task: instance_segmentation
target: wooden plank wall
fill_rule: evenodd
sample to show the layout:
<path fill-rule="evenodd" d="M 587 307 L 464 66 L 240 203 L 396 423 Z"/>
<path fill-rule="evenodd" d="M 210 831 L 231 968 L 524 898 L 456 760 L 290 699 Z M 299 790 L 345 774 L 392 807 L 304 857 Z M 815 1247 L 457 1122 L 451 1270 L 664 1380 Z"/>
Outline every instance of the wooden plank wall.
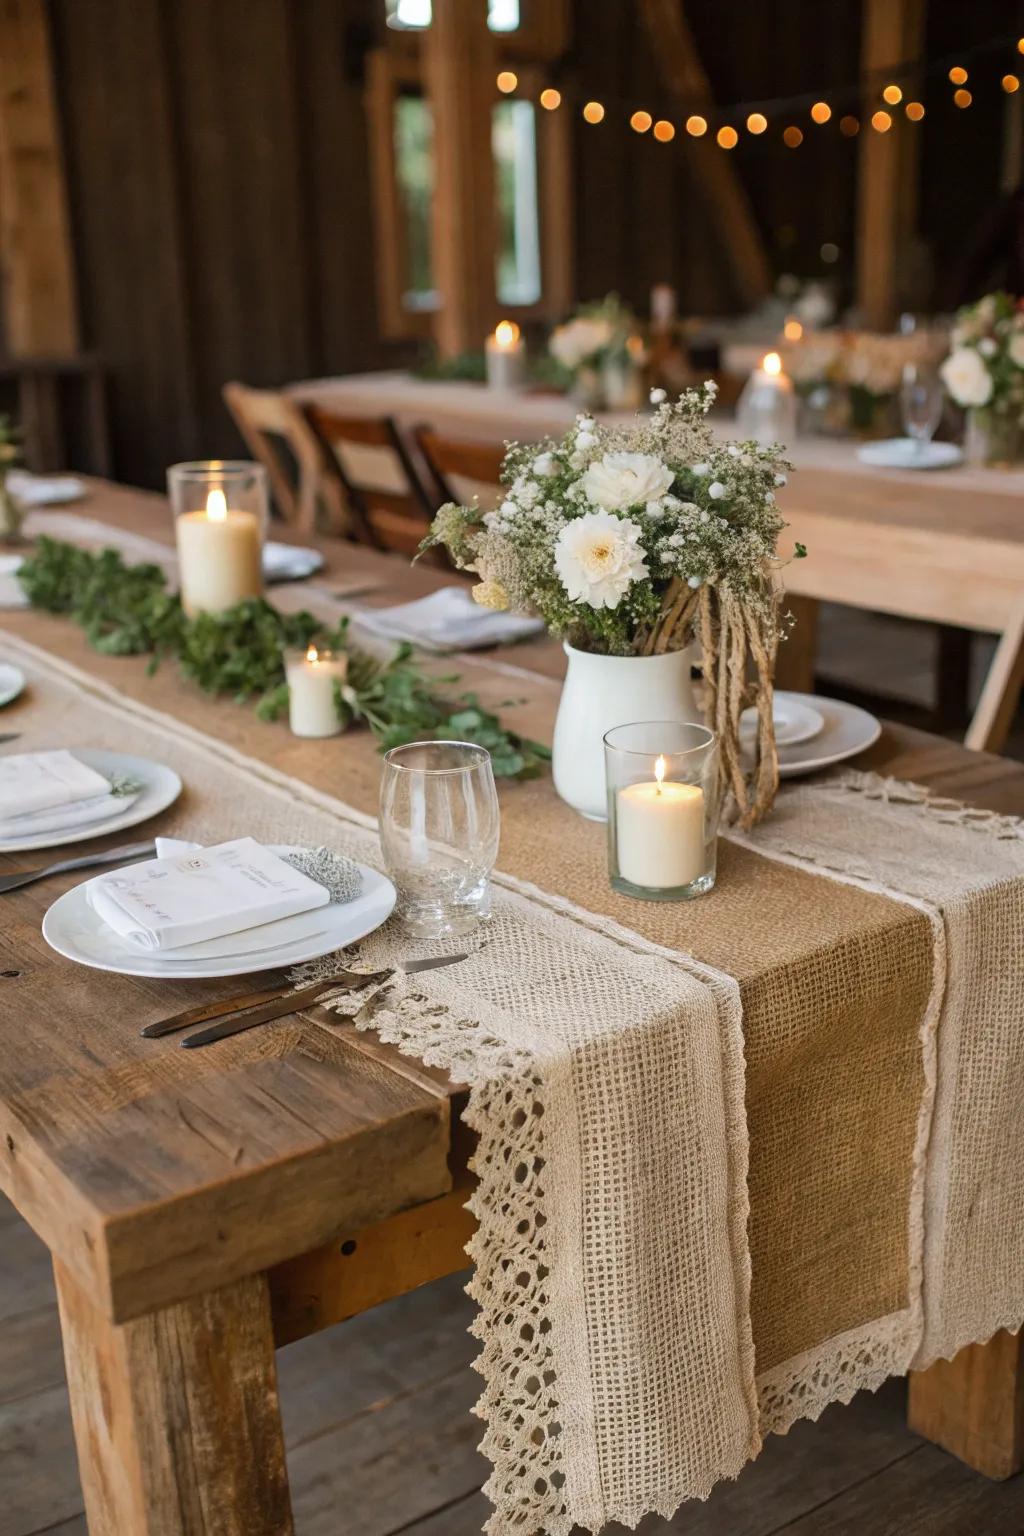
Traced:
<path fill-rule="evenodd" d="M 234 377 L 259 385 L 380 364 L 371 270 L 373 254 L 358 41 L 371 35 L 374 0 L 50 0 L 58 90 L 63 123 L 85 338 L 111 367 L 115 472 L 132 483 L 159 485 L 165 465 L 179 458 L 236 452 L 239 446 L 218 394 L 223 380 Z"/>

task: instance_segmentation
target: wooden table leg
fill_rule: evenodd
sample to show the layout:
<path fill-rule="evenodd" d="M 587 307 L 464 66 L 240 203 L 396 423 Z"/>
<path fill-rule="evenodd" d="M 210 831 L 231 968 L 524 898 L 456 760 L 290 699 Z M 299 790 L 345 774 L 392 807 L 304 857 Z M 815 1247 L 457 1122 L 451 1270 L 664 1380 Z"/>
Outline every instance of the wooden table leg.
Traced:
<path fill-rule="evenodd" d="M 293 1527 L 280 1418 L 267 1282 L 261 1274 L 118 1326 L 99 1313 L 66 1269 L 54 1264 L 77 1450 L 90 1536 L 292 1536 Z"/>
<path fill-rule="evenodd" d="M 987 1344 L 967 1346 L 950 1361 L 938 1361 L 925 1371 L 909 1373 L 908 1423 L 913 1430 L 943 1447 L 976 1470 L 993 1479 L 1007 1479 L 1024 1469 L 1024 1335 L 999 1331 Z"/>

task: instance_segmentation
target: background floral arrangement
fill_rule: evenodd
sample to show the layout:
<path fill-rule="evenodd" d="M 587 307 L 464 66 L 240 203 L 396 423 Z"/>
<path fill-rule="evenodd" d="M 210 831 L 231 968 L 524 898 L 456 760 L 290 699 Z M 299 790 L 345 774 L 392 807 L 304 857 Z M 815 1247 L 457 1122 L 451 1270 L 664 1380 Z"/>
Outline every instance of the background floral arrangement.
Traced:
<path fill-rule="evenodd" d="M 1005 293 L 994 293 L 959 311 L 951 336 L 952 349 L 941 369 L 943 381 L 952 399 L 965 409 L 981 412 L 989 419 L 1001 419 L 1017 430 L 1024 421 L 1024 305 Z"/>
<path fill-rule="evenodd" d="M 844 391 L 848 424 L 857 429 L 871 428 L 879 412 L 899 391 L 904 368 L 909 364 L 935 363 L 944 348 L 934 333 L 888 334 L 843 330 L 807 332 L 800 341 L 785 344 L 781 349 L 786 369 L 799 393 L 807 397 L 825 385 Z"/>
<path fill-rule="evenodd" d="M 652 392 L 657 411 L 627 428 L 608 428 L 581 414 L 566 437 L 536 445 L 510 444 L 503 467 L 504 499 L 493 512 L 449 503 L 438 511 L 427 544 L 442 544 L 459 566 L 480 576 L 473 596 L 484 605 L 540 615 L 552 633 L 579 649 L 616 656 L 644 656 L 682 648 L 697 637 L 703 649 L 706 717 L 719 736 L 727 790 L 742 824 L 753 825 L 772 804 L 779 777 L 772 719 L 772 681 L 780 624 L 777 542 L 784 524 L 774 498 L 789 469 L 778 446 L 718 442 L 705 419 L 716 392 L 711 382 L 668 404 L 663 390 Z M 745 771 L 739 740 L 739 715 L 751 701 L 757 704 L 759 724 L 753 768 Z"/>

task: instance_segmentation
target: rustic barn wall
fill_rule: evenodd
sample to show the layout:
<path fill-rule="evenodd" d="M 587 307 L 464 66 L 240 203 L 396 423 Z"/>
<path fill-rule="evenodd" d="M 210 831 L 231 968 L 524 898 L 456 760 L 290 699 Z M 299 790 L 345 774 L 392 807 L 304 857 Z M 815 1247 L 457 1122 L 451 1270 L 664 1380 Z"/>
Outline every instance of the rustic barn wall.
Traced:
<path fill-rule="evenodd" d="M 103 355 L 111 371 L 115 463 L 119 476 L 140 484 L 159 483 L 164 465 L 180 457 L 236 452 L 238 442 L 218 396 L 222 381 L 236 376 L 256 385 L 380 363 L 373 303 L 373 253 L 359 55 L 377 9 L 373 0 L 50 0 L 85 341 Z"/>

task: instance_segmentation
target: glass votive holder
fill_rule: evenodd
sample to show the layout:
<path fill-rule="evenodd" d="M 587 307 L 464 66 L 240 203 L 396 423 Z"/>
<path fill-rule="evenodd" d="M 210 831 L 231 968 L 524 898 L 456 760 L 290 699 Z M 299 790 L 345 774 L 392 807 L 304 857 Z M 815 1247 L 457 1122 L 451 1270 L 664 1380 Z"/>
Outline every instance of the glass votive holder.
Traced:
<path fill-rule="evenodd" d="M 306 650 L 289 648 L 284 651 L 284 665 L 289 694 L 289 726 L 294 735 L 307 738 L 325 738 L 340 734 L 345 727 L 337 706 L 336 689 L 346 683 L 349 655 L 311 644 Z"/>
<path fill-rule="evenodd" d="M 717 741 L 714 733 L 701 725 L 662 721 L 625 724 L 610 731 L 604 736 L 608 810 L 608 849 L 610 882 L 614 889 L 635 898 L 658 901 L 688 900 L 711 890 L 715 882 L 719 806 Z"/>
<path fill-rule="evenodd" d="M 174 516 L 182 607 L 190 617 L 199 612 L 220 613 L 246 599 L 260 597 L 263 591 L 262 551 L 268 520 L 267 474 L 263 466 L 254 462 L 213 460 L 181 463 L 168 468 L 168 492 Z"/>
<path fill-rule="evenodd" d="M 385 754 L 380 793 L 379 832 L 385 865 L 398 890 L 398 913 L 408 931 L 418 938 L 429 939 L 468 933 L 489 913 L 489 884 L 499 845 L 500 814 L 489 752 L 476 745 L 455 740 L 414 743 L 392 749 Z"/>

